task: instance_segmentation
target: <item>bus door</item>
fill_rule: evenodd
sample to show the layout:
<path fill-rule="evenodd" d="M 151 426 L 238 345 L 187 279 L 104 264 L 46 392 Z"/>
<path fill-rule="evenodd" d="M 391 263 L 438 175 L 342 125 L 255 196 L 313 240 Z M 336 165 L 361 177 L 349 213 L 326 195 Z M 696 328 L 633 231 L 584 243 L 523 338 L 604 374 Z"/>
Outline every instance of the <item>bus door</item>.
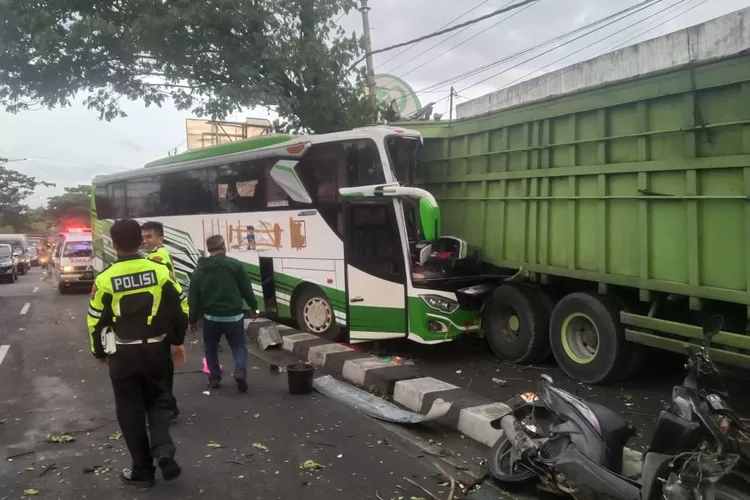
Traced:
<path fill-rule="evenodd" d="M 396 215 L 394 198 L 376 200 L 348 201 L 344 203 L 345 215 L 345 226 L 344 239 L 346 266 L 347 297 L 347 320 L 351 342 L 397 338 L 406 337 L 408 330 L 406 287 L 407 277 L 402 242 Z"/>

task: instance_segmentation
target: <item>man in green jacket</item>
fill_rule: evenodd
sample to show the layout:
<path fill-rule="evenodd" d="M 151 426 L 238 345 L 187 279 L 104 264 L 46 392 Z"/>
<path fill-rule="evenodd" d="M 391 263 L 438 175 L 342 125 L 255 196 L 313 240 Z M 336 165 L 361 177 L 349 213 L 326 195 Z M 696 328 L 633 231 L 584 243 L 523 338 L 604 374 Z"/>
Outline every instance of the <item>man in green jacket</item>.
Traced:
<path fill-rule="evenodd" d="M 222 236 L 216 235 L 206 239 L 206 246 L 210 256 L 199 259 L 197 266 L 191 277 L 188 298 L 190 317 L 190 325 L 194 327 L 202 315 L 203 319 L 203 337 L 206 362 L 210 372 L 209 384 L 212 389 L 220 388 L 221 372 L 218 356 L 218 346 L 222 336 L 226 337 L 231 348 L 235 364 L 234 378 L 239 391 L 244 393 L 248 390 L 247 377 L 247 352 L 244 328 L 244 313 L 243 300 L 249 305 L 253 316 L 257 314 L 257 302 L 253 292 L 250 279 L 241 262 L 226 255 L 226 246 Z"/>

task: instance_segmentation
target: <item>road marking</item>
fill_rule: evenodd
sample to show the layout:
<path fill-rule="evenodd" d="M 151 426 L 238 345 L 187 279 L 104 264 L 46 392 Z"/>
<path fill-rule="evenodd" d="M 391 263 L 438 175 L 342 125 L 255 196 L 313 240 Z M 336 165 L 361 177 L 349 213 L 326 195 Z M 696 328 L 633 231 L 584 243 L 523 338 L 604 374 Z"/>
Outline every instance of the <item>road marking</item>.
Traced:
<path fill-rule="evenodd" d="M 38 286 L 34 288 L 32 292 L 32 293 L 36 293 L 38 291 L 39 287 Z"/>
<path fill-rule="evenodd" d="M 9 349 L 9 345 L 3 345 L 1 346 L 0 347 L 0 363 L 1 365 Z"/>
<path fill-rule="evenodd" d="M 25 303 L 20 312 L 20 315 L 25 315 L 30 307 L 30 303 L 26 302 L 28 303 Z"/>

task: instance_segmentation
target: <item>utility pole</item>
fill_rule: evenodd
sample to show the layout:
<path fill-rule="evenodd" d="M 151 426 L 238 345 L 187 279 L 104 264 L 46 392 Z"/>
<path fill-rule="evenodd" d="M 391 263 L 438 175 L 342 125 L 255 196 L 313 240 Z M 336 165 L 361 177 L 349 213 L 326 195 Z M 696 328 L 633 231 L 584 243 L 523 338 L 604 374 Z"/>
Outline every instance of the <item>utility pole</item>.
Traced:
<path fill-rule="evenodd" d="M 453 113 L 453 106 L 455 91 L 453 85 L 450 89 L 449 106 L 450 106 L 449 115 L 449 120 L 452 121 Z"/>
<path fill-rule="evenodd" d="M 363 37 L 364 49 L 366 53 L 367 85 L 369 94 L 372 99 L 376 99 L 376 89 L 374 71 L 374 67 L 372 55 L 372 49 L 370 33 L 369 14 L 368 0 L 360 0 L 361 4 L 359 10 L 362 14 L 363 29 L 364 35 Z"/>

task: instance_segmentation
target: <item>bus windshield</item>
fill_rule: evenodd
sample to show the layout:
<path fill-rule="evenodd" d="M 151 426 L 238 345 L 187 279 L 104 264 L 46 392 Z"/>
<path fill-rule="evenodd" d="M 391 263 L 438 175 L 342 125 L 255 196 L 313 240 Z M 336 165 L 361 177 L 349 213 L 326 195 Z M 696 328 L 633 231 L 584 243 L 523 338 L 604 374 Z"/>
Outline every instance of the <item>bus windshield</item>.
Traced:
<path fill-rule="evenodd" d="M 419 139 L 415 137 L 397 136 L 390 136 L 386 138 L 386 147 L 394 176 L 401 185 L 412 186 L 415 184 L 416 168 L 421 150 L 421 143 Z"/>
<path fill-rule="evenodd" d="M 92 241 L 76 241 L 74 242 L 67 242 L 64 247 L 62 257 L 74 258 L 79 257 L 92 257 Z"/>

